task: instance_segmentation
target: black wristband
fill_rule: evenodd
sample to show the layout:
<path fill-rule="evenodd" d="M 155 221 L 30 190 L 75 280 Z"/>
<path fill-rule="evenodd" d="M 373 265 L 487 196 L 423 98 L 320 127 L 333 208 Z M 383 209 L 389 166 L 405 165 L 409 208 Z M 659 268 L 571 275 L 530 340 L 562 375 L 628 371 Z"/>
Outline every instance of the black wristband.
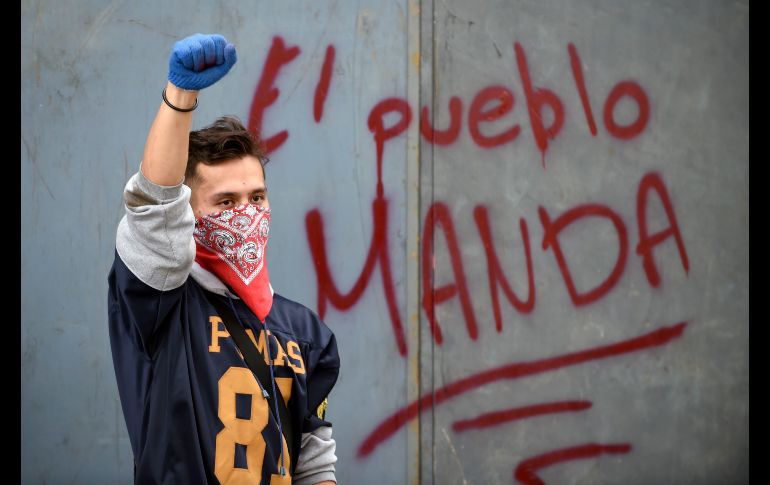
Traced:
<path fill-rule="evenodd" d="M 194 105 L 190 108 L 183 109 L 175 106 L 169 102 L 166 96 L 166 87 L 163 88 L 162 94 L 162 98 L 166 105 L 172 109 L 179 112 L 190 112 L 196 109 L 198 105 L 198 101 L 196 96 Z"/>

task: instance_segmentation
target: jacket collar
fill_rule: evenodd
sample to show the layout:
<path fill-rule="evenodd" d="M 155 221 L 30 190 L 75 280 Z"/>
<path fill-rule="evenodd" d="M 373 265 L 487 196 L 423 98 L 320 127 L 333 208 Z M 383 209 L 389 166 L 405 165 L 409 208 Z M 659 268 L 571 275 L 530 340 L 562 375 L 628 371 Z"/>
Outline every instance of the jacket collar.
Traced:
<path fill-rule="evenodd" d="M 226 296 L 228 292 L 227 288 L 217 276 L 202 267 L 197 261 L 193 261 L 193 265 L 190 275 L 198 284 L 207 290 L 220 295 Z M 269 283 L 271 294 L 275 294 L 272 285 Z M 237 295 L 230 293 L 233 298 L 238 299 Z"/>

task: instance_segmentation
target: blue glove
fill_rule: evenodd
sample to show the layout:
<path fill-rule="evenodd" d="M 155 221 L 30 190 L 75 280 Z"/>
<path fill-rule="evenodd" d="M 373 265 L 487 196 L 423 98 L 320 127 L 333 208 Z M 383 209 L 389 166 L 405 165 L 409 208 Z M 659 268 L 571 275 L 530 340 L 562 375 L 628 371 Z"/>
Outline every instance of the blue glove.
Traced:
<path fill-rule="evenodd" d="M 198 33 L 175 42 L 169 61 L 169 69 L 168 80 L 177 87 L 188 90 L 200 90 L 213 84 L 223 77 L 237 61 L 235 46 L 227 41 L 223 36 L 218 34 L 206 35 Z"/>

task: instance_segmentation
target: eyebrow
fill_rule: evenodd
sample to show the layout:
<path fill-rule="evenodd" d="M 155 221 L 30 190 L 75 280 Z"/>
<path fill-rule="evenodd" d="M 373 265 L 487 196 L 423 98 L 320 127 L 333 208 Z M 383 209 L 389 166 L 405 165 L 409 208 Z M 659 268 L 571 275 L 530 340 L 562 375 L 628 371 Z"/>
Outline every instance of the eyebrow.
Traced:
<path fill-rule="evenodd" d="M 238 195 L 238 193 L 236 192 L 222 192 L 211 195 L 212 199 L 217 199 L 229 197 L 234 197 Z M 265 187 L 261 187 L 251 191 L 250 194 L 258 193 L 262 193 L 266 192 L 266 188 Z"/>

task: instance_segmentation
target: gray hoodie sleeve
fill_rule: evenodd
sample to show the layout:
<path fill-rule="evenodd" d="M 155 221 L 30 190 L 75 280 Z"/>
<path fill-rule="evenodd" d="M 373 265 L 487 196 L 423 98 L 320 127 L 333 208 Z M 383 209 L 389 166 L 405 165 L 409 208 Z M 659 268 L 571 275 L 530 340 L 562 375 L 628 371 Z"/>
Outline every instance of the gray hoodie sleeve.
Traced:
<path fill-rule="evenodd" d="M 195 255 L 195 246 L 193 235 L 195 221 L 193 212 L 189 203 L 191 190 L 181 182 L 174 186 L 163 186 L 153 183 L 144 176 L 140 167 L 139 171 L 130 178 L 124 189 L 125 215 L 119 223 L 116 239 L 116 248 L 120 257 L 129 270 L 144 283 L 157 290 L 166 291 L 180 287 L 186 280 L 190 273 Z"/>
<path fill-rule="evenodd" d="M 295 485 L 311 485 L 328 480 L 336 482 L 334 462 L 338 461 L 336 455 L 336 443 L 332 436 L 332 428 L 328 426 L 322 426 L 309 433 L 303 433 L 301 440 L 301 449 L 292 482 Z"/>

